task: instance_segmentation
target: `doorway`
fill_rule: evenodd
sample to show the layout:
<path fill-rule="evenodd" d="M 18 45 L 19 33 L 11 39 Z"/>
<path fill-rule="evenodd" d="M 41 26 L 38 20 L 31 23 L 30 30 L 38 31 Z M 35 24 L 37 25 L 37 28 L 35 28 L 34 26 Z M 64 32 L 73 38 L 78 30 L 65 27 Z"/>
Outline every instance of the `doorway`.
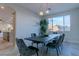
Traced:
<path fill-rule="evenodd" d="M 15 10 L 8 6 L 0 5 L 0 50 L 2 50 L 8 48 L 16 46 L 15 45 L 15 26 L 16 14 Z"/>

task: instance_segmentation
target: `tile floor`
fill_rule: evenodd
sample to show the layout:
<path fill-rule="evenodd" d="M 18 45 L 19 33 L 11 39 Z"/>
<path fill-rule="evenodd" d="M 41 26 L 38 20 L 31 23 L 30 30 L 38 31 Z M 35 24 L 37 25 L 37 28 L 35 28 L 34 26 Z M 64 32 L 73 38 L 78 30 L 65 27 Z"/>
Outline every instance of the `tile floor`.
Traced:
<path fill-rule="evenodd" d="M 63 44 L 63 48 L 62 48 L 60 56 L 79 56 L 79 43 L 75 43 L 65 42 Z M 16 45 L 15 48 L 12 47 L 5 50 L 0 50 L 0 56 L 19 56 L 20 55 L 18 49 Z M 48 53 L 46 55 L 46 47 L 42 47 L 42 44 L 39 44 L 39 56 L 57 56 L 56 51 L 55 49 L 49 49 Z M 33 56 L 37 56 L 35 55 L 37 54 L 33 55 Z M 36 46 L 36 44 L 33 45 Z"/>
<path fill-rule="evenodd" d="M 79 44 L 77 43 L 64 42 L 63 45 L 62 49 L 60 48 L 61 51 L 60 56 L 79 56 Z M 57 56 L 56 50 L 51 48 L 49 49 L 47 55 L 46 52 L 46 47 L 41 47 L 43 46 L 39 45 L 39 51 L 40 49 L 39 54 L 39 56 Z"/>

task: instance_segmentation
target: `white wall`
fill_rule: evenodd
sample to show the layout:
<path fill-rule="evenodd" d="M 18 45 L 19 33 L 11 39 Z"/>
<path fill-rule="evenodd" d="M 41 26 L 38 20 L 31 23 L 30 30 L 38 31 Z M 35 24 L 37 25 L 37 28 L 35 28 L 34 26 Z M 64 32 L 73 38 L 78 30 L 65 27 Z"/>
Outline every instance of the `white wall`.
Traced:
<path fill-rule="evenodd" d="M 13 4 L 6 4 L 8 5 L 12 7 L 12 8 L 16 10 L 16 37 L 19 38 L 23 38 L 28 37 L 32 34 L 30 33 L 34 33 L 38 34 L 39 32 L 39 25 L 37 24 L 40 20 L 39 16 L 38 16 L 35 14 L 31 12 L 27 9 L 21 6 L 20 6 Z"/>
<path fill-rule="evenodd" d="M 70 15 L 71 27 L 70 29 L 72 30 L 69 32 L 64 32 L 66 33 L 65 40 L 66 41 L 75 43 L 79 43 L 79 9 L 75 9 L 73 10 L 68 11 L 60 13 L 59 13 L 52 15 L 47 16 L 47 18 L 50 17 L 60 16 L 65 15 Z"/>

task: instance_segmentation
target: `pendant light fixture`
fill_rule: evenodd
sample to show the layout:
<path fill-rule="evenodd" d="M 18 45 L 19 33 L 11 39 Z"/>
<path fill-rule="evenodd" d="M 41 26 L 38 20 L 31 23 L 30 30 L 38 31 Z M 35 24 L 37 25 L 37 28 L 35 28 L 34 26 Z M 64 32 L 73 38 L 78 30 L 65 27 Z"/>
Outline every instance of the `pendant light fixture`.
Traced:
<path fill-rule="evenodd" d="M 40 6 L 41 11 L 39 13 L 40 16 L 46 15 L 50 13 L 51 9 L 51 7 L 50 9 L 48 3 L 45 3 L 41 8 Z"/>
<path fill-rule="evenodd" d="M 40 16 L 43 16 L 44 14 L 41 10 L 40 12 Z"/>
<path fill-rule="evenodd" d="M 47 8 L 46 12 L 44 13 L 49 14 L 51 9 L 52 8 Z"/>
<path fill-rule="evenodd" d="M 5 9 L 5 7 L 4 6 L 0 6 L 1 9 Z"/>

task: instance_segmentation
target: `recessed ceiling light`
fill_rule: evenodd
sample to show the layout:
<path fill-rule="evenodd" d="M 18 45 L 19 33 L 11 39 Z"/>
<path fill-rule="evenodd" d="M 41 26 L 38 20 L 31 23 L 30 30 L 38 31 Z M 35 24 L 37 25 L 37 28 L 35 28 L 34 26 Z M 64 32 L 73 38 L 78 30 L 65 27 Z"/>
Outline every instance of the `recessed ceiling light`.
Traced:
<path fill-rule="evenodd" d="M 1 9 L 4 9 L 6 7 L 2 6 L 1 5 Z"/>
<path fill-rule="evenodd" d="M 44 13 L 48 14 L 49 12 L 49 10 L 48 10 Z"/>
<path fill-rule="evenodd" d="M 41 17 L 42 16 L 44 15 L 42 11 L 39 13 Z"/>

